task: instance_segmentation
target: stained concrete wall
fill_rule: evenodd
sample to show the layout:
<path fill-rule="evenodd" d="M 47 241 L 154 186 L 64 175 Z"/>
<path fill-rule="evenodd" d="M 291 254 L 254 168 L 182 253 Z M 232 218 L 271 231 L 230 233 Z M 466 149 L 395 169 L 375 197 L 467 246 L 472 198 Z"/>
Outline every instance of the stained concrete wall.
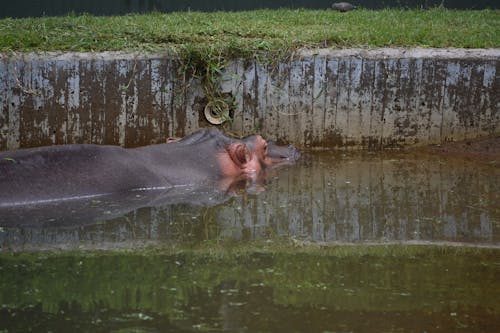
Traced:
<path fill-rule="evenodd" d="M 285 62 L 275 64 L 249 60 L 234 60 L 227 65 L 221 83 L 222 91 L 233 94 L 236 104 L 233 123 L 224 125 L 225 130 L 238 135 L 246 135 L 258 132 L 267 137 L 306 146 L 381 148 L 413 144 L 430 143 L 489 135 L 500 132 L 500 49 L 476 50 L 450 49 L 390 49 L 358 50 L 304 50 Z M 85 53 L 0 55 L 0 149 L 6 149 L 68 143 L 100 143 L 133 146 L 162 142 L 169 136 L 182 136 L 209 125 L 202 114 L 207 101 L 200 80 L 180 72 L 180 62 L 173 57 L 159 54 Z"/>

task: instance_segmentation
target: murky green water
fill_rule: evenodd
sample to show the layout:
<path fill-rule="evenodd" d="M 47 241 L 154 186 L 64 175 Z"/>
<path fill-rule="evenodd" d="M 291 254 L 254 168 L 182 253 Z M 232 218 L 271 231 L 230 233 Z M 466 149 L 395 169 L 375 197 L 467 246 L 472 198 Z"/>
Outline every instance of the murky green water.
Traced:
<path fill-rule="evenodd" d="M 142 193 L 124 203 L 109 197 L 76 205 L 56 205 L 47 210 L 36 207 L 23 211 L 4 210 L 0 217 L 0 332 L 182 332 L 186 331 L 271 332 L 500 332 L 500 169 L 497 164 L 445 159 L 414 154 L 346 153 L 313 153 L 296 165 L 272 175 L 264 187 L 253 187 L 235 197 L 209 192 L 196 193 L 170 204 Z"/>

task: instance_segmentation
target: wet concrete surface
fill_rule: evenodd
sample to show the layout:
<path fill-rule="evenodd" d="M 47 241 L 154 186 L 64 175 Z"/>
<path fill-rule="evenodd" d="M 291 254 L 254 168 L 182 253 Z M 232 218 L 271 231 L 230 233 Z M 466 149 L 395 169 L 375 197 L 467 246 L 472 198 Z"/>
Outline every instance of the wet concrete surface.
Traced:
<path fill-rule="evenodd" d="M 500 164 L 500 135 L 454 142 L 446 142 L 442 144 L 432 145 L 421 147 L 414 150 L 431 154 L 435 154 L 445 157 L 458 159 L 466 159 L 480 163 L 481 162 L 488 162 L 494 164 Z"/>

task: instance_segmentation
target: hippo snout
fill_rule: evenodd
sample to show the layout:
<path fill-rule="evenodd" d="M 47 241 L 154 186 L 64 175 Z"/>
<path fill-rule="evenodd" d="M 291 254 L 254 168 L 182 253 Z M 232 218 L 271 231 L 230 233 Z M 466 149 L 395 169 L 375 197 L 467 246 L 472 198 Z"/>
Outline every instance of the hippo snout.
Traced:
<path fill-rule="evenodd" d="M 289 145 L 285 147 L 281 147 L 283 148 L 279 153 L 279 158 L 285 161 L 288 161 L 293 162 L 297 160 L 301 157 L 301 153 L 300 152 L 297 148 L 292 145 Z"/>
<path fill-rule="evenodd" d="M 298 160 L 301 156 L 301 154 L 297 148 L 292 145 L 284 146 L 278 146 L 273 143 L 268 145 L 268 149 L 267 153 L 269 158 L 273 160 L 273 164 L 292 163 Z"/>

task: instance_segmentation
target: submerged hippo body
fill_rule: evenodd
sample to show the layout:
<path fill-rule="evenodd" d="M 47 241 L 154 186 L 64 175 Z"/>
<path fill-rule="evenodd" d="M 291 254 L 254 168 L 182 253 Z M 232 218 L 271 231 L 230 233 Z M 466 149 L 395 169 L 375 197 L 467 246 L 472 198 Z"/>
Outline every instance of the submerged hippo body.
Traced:
<path fill-rule="evenodd" d="M 221 190 L 226 190 L 235 182 L 242 180 L 256 180 L 266 168 L 295 160 L 299 154 L 294 147 L 279 147 L 266 141 L 259 136 L 253 136 L 243 140 L 234 140 L 213 129 L 204 129 L 175 142 L 130 149 L 113 146 L 85 145 L 67 145 L 53 146 L 7 152 L 0 152 L 0 207 L 47 203 L 60 201 L 89 198 L 118 193 L 151 190 L 163 190 L 212 182 Z"/>

